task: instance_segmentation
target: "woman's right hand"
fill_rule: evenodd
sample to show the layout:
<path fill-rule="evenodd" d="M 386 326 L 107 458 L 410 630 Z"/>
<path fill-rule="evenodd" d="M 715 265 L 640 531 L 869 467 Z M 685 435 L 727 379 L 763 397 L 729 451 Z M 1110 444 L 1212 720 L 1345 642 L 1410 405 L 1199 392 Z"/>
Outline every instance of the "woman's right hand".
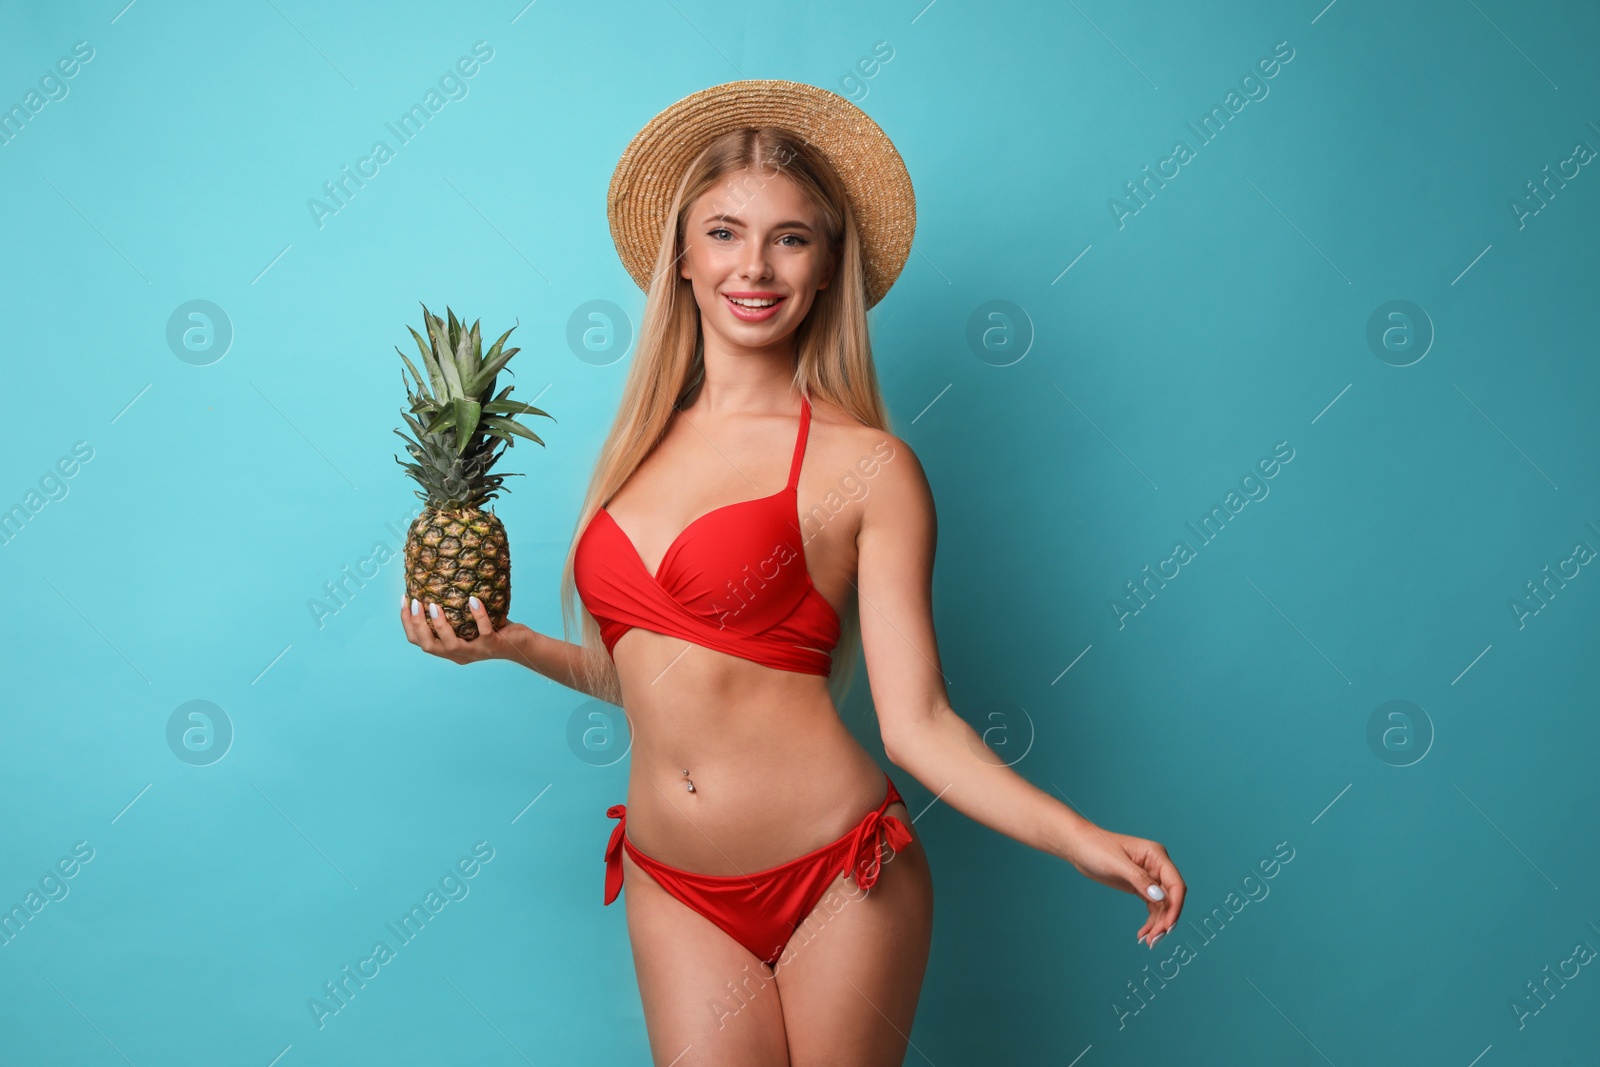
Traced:
<path fill-rule="evenodd" d="M 486 609 L 476 597 L 469 598 L 469 609 L 478 627 L 479 635 L 471 639 L 463 639 L 458 636 L 443 611 L 433 604 L 422 603 L 403 596 L 401 611 L 402 623 L 409 641 L 429 653 L 461 664 L 490 659 L 518 659 L 514 643 L 522 635 L 517 632 L 532 633 L 526 626 L 508 621 L 498 630 L 493 629 Z"/>

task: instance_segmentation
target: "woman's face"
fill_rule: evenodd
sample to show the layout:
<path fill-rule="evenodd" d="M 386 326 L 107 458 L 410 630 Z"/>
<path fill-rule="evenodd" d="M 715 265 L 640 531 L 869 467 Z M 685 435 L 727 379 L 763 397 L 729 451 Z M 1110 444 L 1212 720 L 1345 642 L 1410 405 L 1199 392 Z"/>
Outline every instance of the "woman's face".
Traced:
<path fill-rule="evenodd" d="M 765 174 L 749 169 L 732 173 L 697 199 L 688 213 L 680 275 L 690 280 L 701 315 L 702 329 L 734 348 L 764 348 L 789 338 L 811 308 L 816 292 L 829 284 L 833 272 L 816 209 L 794 183 L 780 173 Z"/>

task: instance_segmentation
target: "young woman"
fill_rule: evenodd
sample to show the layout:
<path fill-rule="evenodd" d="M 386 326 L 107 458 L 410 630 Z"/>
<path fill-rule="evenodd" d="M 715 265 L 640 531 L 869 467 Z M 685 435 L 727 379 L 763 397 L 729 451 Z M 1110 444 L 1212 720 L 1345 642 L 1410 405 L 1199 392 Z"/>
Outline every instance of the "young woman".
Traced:
<path fill-rule="evenodd" d="M 641 335 L 616 418 L 598 461 L 563 578 L 569 630 L 574 589 L 583 601 L 581 645 L 508 623 L 497 632 L 474 603 L 481 637 L 465 642 L 425 604 L 401 608 L 410 641 L 458 663 L 510 657 L 572 688 L 621 704 L 634 731 L 627 805 L 612 806 L 605 903 L 626 883 L 626 915 L 654 1062 L 685 1067 L 902 1063 L 929 952 L 933 896 L 928 860 L 895 785 L 840 720 L 835 702 L 848 683 L 858 631 L 887 759 L 960 812 L 1147 903 L 1139 939 L 1152 943 L 1177 921 L 1185 887 L 1161 844 L 1100 829 L 1002 764 L 948 703 L 930 608 L 936 518 L 927 480 L 909 446 L 890 434 L 871 359 L 865 312 L 890 286 L 910 248 L 910 187 L 898 155 L 873 123 L 840 96 L 797 83 L 761 81 L 716 86 L 667 109 L 633 141 L 612 184 L 612 229 L 631 271 L 648 293 Z"/>

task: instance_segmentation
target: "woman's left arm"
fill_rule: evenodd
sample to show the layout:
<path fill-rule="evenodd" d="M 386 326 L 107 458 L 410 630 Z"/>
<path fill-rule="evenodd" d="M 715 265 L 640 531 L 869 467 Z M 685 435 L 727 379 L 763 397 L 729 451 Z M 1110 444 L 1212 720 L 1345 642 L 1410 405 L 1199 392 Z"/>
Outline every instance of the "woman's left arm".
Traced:
<path fill-rule="evenodd" d="M 1138 936 L 1151 943 L 1177 923 L 1186 887 L 1163 847 L 1156 842 L 1106 831 L 1007 767 L 950 706 L 938 654 L 932 617 L 931 584 L 936 538 L 936 518 L 932 495 L 920 464 L 904 442 L 893 440 L 897 462 L 883 465 L 863 503 L 862 523 L 857 536 L 859 609 L 865 664 L 888 758 L 957 810 L 980 823 L 1036 849 L 1063 858 L 1084 875 L 1144 899 L 1150 913 Z"/>

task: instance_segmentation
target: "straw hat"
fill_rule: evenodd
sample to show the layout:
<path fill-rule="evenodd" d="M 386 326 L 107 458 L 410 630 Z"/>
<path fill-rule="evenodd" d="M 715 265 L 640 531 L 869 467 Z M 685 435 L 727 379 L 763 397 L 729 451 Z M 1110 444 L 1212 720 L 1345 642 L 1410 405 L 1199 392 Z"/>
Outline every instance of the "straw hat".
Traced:
<path fill-rule="evenodd" d="M 753 79 L 724 83 L 693 93 L 661 111 L 637 133 L 621 156 L 609 186 L 607 204 L 611 232 L 621 260 L 637 284 L 647 290 L 672 199 L 687 166 L 713 138 L 735 128 L 773 126 L 798 134 L 829 161 L 844 185 L 861 240 L 868 308 L 882 299 L 897 278 L 909 254 L 915 227 L 915 203 L 911 180 L 899 153 L 882 129 L 853 103 L 830 91 L 794 81 Z"/>

